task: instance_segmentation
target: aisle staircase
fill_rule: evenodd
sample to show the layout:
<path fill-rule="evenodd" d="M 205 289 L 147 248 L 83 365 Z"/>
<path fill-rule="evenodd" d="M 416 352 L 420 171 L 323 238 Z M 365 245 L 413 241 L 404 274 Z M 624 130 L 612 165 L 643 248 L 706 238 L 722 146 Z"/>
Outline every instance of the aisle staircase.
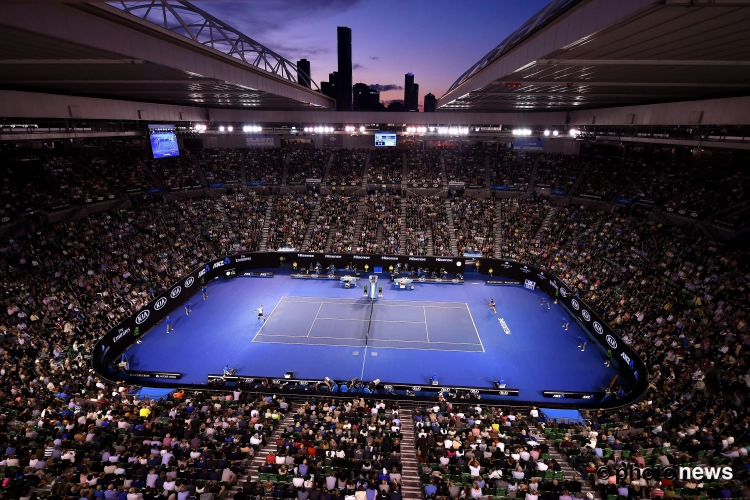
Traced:
<path fill-rule="evenodd" d="M 286 416 L 280 423 L 268 439 L 266 445 L 256 453 L 254 458 L 251 463 L 247 472 L 249 478 L 251 483 L 258 481 L 260 468 L 265 462 L 267 456 L 271 453 L 277 451 L 276 441 L 281 438 L 286 429 L 293 427 L 296 412 L 292 403 Z"/>
<path fill-rule="evenodd" d="M 494 254 L 495 258 L 501 258 L 501 241 L 502 215 L 501 203 L 499 200 L 495 202 L 495 213 L 494 232 L 495 236 L 494 245 Z"/>
<path fill-rule="evenodd" d="M 359 199 L 358 206 L 358 211 L 355 224 L 354 238 L 353 245 L 355 249 L 358 244 L 363 225 L 365 210 L 366 206 L 365 199 L 364 197 Z M 326 250 L 330 252 L 330 243 Z"/>
<path fill-rule="evenodd" d="M 262 235 L 259 249 L 262 251 L 266 251 L 266 247 L 268 243 L 269 229 L 271 221 L 272 210 L 275 200 L 274 195 L 268 195 L 267 209 L 265 215 L 264 222 L 264 226 L 262 230 Z"/>
<path fill-rule="evenodd" d="M 401 422 L 401 428 L 402 438 L 400 452 L 402 468 L 401 475 L 402 498 L 405 500 L 421 500 L 423 496 L 422 494 L 421 479 L 418 468 L 419 466 L 416 453 L 415 438 L 415 427 L 411 410 L 402 409 L 399 410 L 399 418 Z"/>
<path fill-rule="evenodd" d="M 406 209 L 407 203 L 406 196 L 401 196 L 400 219 L 401 222 L 399 226 L 400 227 L 399 236 L 399 247 L 401 255 L 406 255 L 406 243 L 407 239 L 406 226 Z"/>
<path fill-rule="evenodd" d="M 300 250 L 304 249 L 305 251 L 309 251 L 309 246 L 312 235 L 317 225 L 317 218 L 320 212 L 321 200 L 317 198 L 314 206 L 311 211 L 307 229 L 306 229 L 302 244 Z"/>
<path fill-rule="evenodd" d="M 449 229 L 450 239 L 450 244 L 451 252 L 453 256 L 458 256 L 458 249 L 455 232 L 454 218 L 451 205 L 450 203 L 450 199 L 446 199 L 444 203 L 445 203 L 447 219 L 447 224 Z"/>
<path fill-rule="evenodd" d="M 281 186 L 286 186 L 288 177 L 288 168 L 293 151 L 289 151 L 284 155 L 283 164 L 283 170 L 281 180 Z"/>
<path fill-rule="evenodd" d="M 488 189 L 491 185 L 492 175 L 490 164 L 490 154 L 485 152 L 484 156 L 485 160 L 484 164 L 485 172 L 484 186 Z"/>
<path fill-rule="evenodd" d="M 447 188 L 448 186 L 448 182 L 447 173 L 445 167 L 445 163 L 443 154 L 440 154 L 439 158 L 441 170 L 441 178 L 445 187 Z"/>
<path fill-rule="evenodd" d="M 540 163 L 541 154 L 537 154 L 535 158 L 529 178 L 529 182 L 527 192 L 530 196 L 533 192 Z"/>
<path fill-rule="evenodd" d="M 570 191 L 567 195 L 568 200 L 572 199 L 574 193 L 578 193 L 579 188 L 588 171 L 590 164 L 589 162 L 585 162 L 583 167 L 579 173 L 574 183 L 571 187 Z"/>
<path fill-rule="evenodd" d="M 557 208 L 550 206 L 546 208 L 547 212 L 544 217 L 541 225 L 537 231 L 535 235 L 535 239 L 539 241 L 545 232 L 549 232 L 549 230 L 554 222 L 557 212 Z"/>
<path fill-rule="evenodd" d="M 331 153 L 331 154 L 325 168 L 321 178 L 321 187 L 326 185 L 327 183 L 328 178 L 330 174 L 330 170 L 335 158 L 336 153 L 335 151 Z"/>

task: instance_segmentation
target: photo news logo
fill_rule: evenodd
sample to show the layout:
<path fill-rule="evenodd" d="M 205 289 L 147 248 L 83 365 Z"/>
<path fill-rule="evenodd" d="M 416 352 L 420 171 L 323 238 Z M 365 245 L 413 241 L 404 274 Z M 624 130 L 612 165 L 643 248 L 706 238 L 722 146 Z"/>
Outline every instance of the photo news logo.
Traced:
<path fill-rule="evenodd" d="M 631 464 L 612 469 L 606 466 L 597 467 L 597 479 L 606 480 L 613 476 L 615 477 L 617 481 L 635 476 L 638 479 L 654 480 L 659 481 L 663 479 L 672 480 L 688 480 L 693 479 L 698 481 L 705 480 L 722 480 L 727 481 L 733 479 L 733 469 L 729 466 L 704 467 L 698 466 L 694 467 L 684 466 L 647 466 L 642 468 Z"/>

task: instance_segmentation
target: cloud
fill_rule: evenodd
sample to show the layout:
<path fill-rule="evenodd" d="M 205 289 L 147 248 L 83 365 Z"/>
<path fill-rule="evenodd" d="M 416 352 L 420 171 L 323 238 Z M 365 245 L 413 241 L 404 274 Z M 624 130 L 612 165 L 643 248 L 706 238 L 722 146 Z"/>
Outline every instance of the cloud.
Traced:
<path fill-rule="evenodd" d="M 379 60 L 379 57 L 378 56 L 374 56 L 369 59 L 373 60 Z"/>
<path fill-rule="evenodd" d="M 366 69 L 366 67 L 358 63 L 354 63 L 352 67 L 353 70 L 364 69 Z"/>
<path fill-rule="evenodd" d="M 388 84 L 384 85 L 378 84 L 371 84 L 370 83 L 369 88 L 377 90 L 382 92 L 386 91 L 399 90 L 403 90 L 403 87 L 399 85 L 393 84 Z"/>
<path fill-rule="evenodd" d="M 313 56 L 331 52 L 330 48 L 310 46 L 311 39 L 305 37 L 294 40 L 287 37 L 284 42 L 275 44 L 274 40 L 279 40 L 282 34 L 289 31 L 296 32 L 294 26 L 312 19 L 321 20 L 325 18 L 340 15 L 360 4 L 363 0 L 321 0 L 301 2 L 297 0 L 256 0 L 251 3 L 243 1 L 202 2 L 199 7 L 253 39 L 290 59 Z"/>

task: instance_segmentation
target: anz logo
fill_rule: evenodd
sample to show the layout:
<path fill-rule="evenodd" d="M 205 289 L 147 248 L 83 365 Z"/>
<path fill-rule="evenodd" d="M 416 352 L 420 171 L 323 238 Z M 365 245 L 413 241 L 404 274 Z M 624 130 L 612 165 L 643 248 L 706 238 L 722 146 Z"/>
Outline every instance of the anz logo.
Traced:
<path fill-rule="evenodd" d="M 631 369 L 634 369 L 635 367 L 635 362 L 629 358 L 629 356 L 623 352 L 621 354 L 621 358 L 626 362 Z"/>
<path fill-rule="evenodd" d="M 594 321 L 593 323 L 593 327 L 597 334 L 599 334 L 599 335 L 603 334 L 603 328 L 602 326 L 598 321 Z"/>
<path fill-rule="evenodd" d="M 161 298 L 157 300 L 154 306 L 154 310 L 156 311 L 160 310 L 166 305 L 167 301 L 166 297 L 161 297 Z"/>
<path fill-rule="evenodd" d="M 147 309 L 146 309 L 142 311 L 136 316 L 136 321 L 135 319 L 136 324 L 141 324 L 145 322 L 149 317 L 151 312 Z"/>
<path fill-rule="evenodd" d="M 226 261 L 230 260 L 228 258 L 224 261 L 216 262 L 213 264 L 213 269 L 215 269 L 223 266 L 229 262 Z"/>
<path fill-rule="evenodd" d="M 617 341 L 616 341 L 612 335 L 607 335 L 606 338 L 607 342 L 612 349 L 616 349 L 618 345 Z"/>
<path fill-rule="evenodd" d="M 589 321 L 590 321 L 591 318 L 589 312 L 586 310 L 582 310 L 581 313 L 584 320 Z"/>
<path fill-rule="evenodd" d="M 230 264 L 231 262 L 230 258 L 228 257 L 226 257 L 223 262 L 226 265 Z"/>
<path fill-rule="evenodd" d="M 187 278 L 184 284 L 185 287 L 187 288 L 191 287 L 194 283 L 195 279 L 192 276 Z"/>
<path fill-rule="evenodd" d="M 572 299 L 571 302 L 571 306 L 577 311 L 579 310 L 580 306 L 577 300 L 576 299 Z"/>

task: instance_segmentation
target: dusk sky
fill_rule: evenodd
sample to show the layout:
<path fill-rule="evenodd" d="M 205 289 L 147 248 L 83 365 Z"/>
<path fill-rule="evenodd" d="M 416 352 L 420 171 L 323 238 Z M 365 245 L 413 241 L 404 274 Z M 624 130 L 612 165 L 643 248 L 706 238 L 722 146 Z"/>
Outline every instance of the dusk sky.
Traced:
<path fill-rule="evenodd" d="M 462 73 L 547 4 L 550 0 L 475 0 L 464 2 L 433 0 L 377 1 L 347 0 L 253 0 L 249 1 L 201 2 L 199 6 L 293 62 L 303 57 L 311 61 L 312 79 L 319 84 L 328 79 L 328 74 L 337 69 L 336 26 L 346 26 L 352 28 L 353 83 L 363 82 L 369 85 L 396 86 L 399 90 L 381 91 L 381 101 L 403 99 L 404 73 L 415 73 L 415 83 L 419 83 L 419 103 L 422 108 L 424 95 L 432 93 L 439 98 Z"/>

